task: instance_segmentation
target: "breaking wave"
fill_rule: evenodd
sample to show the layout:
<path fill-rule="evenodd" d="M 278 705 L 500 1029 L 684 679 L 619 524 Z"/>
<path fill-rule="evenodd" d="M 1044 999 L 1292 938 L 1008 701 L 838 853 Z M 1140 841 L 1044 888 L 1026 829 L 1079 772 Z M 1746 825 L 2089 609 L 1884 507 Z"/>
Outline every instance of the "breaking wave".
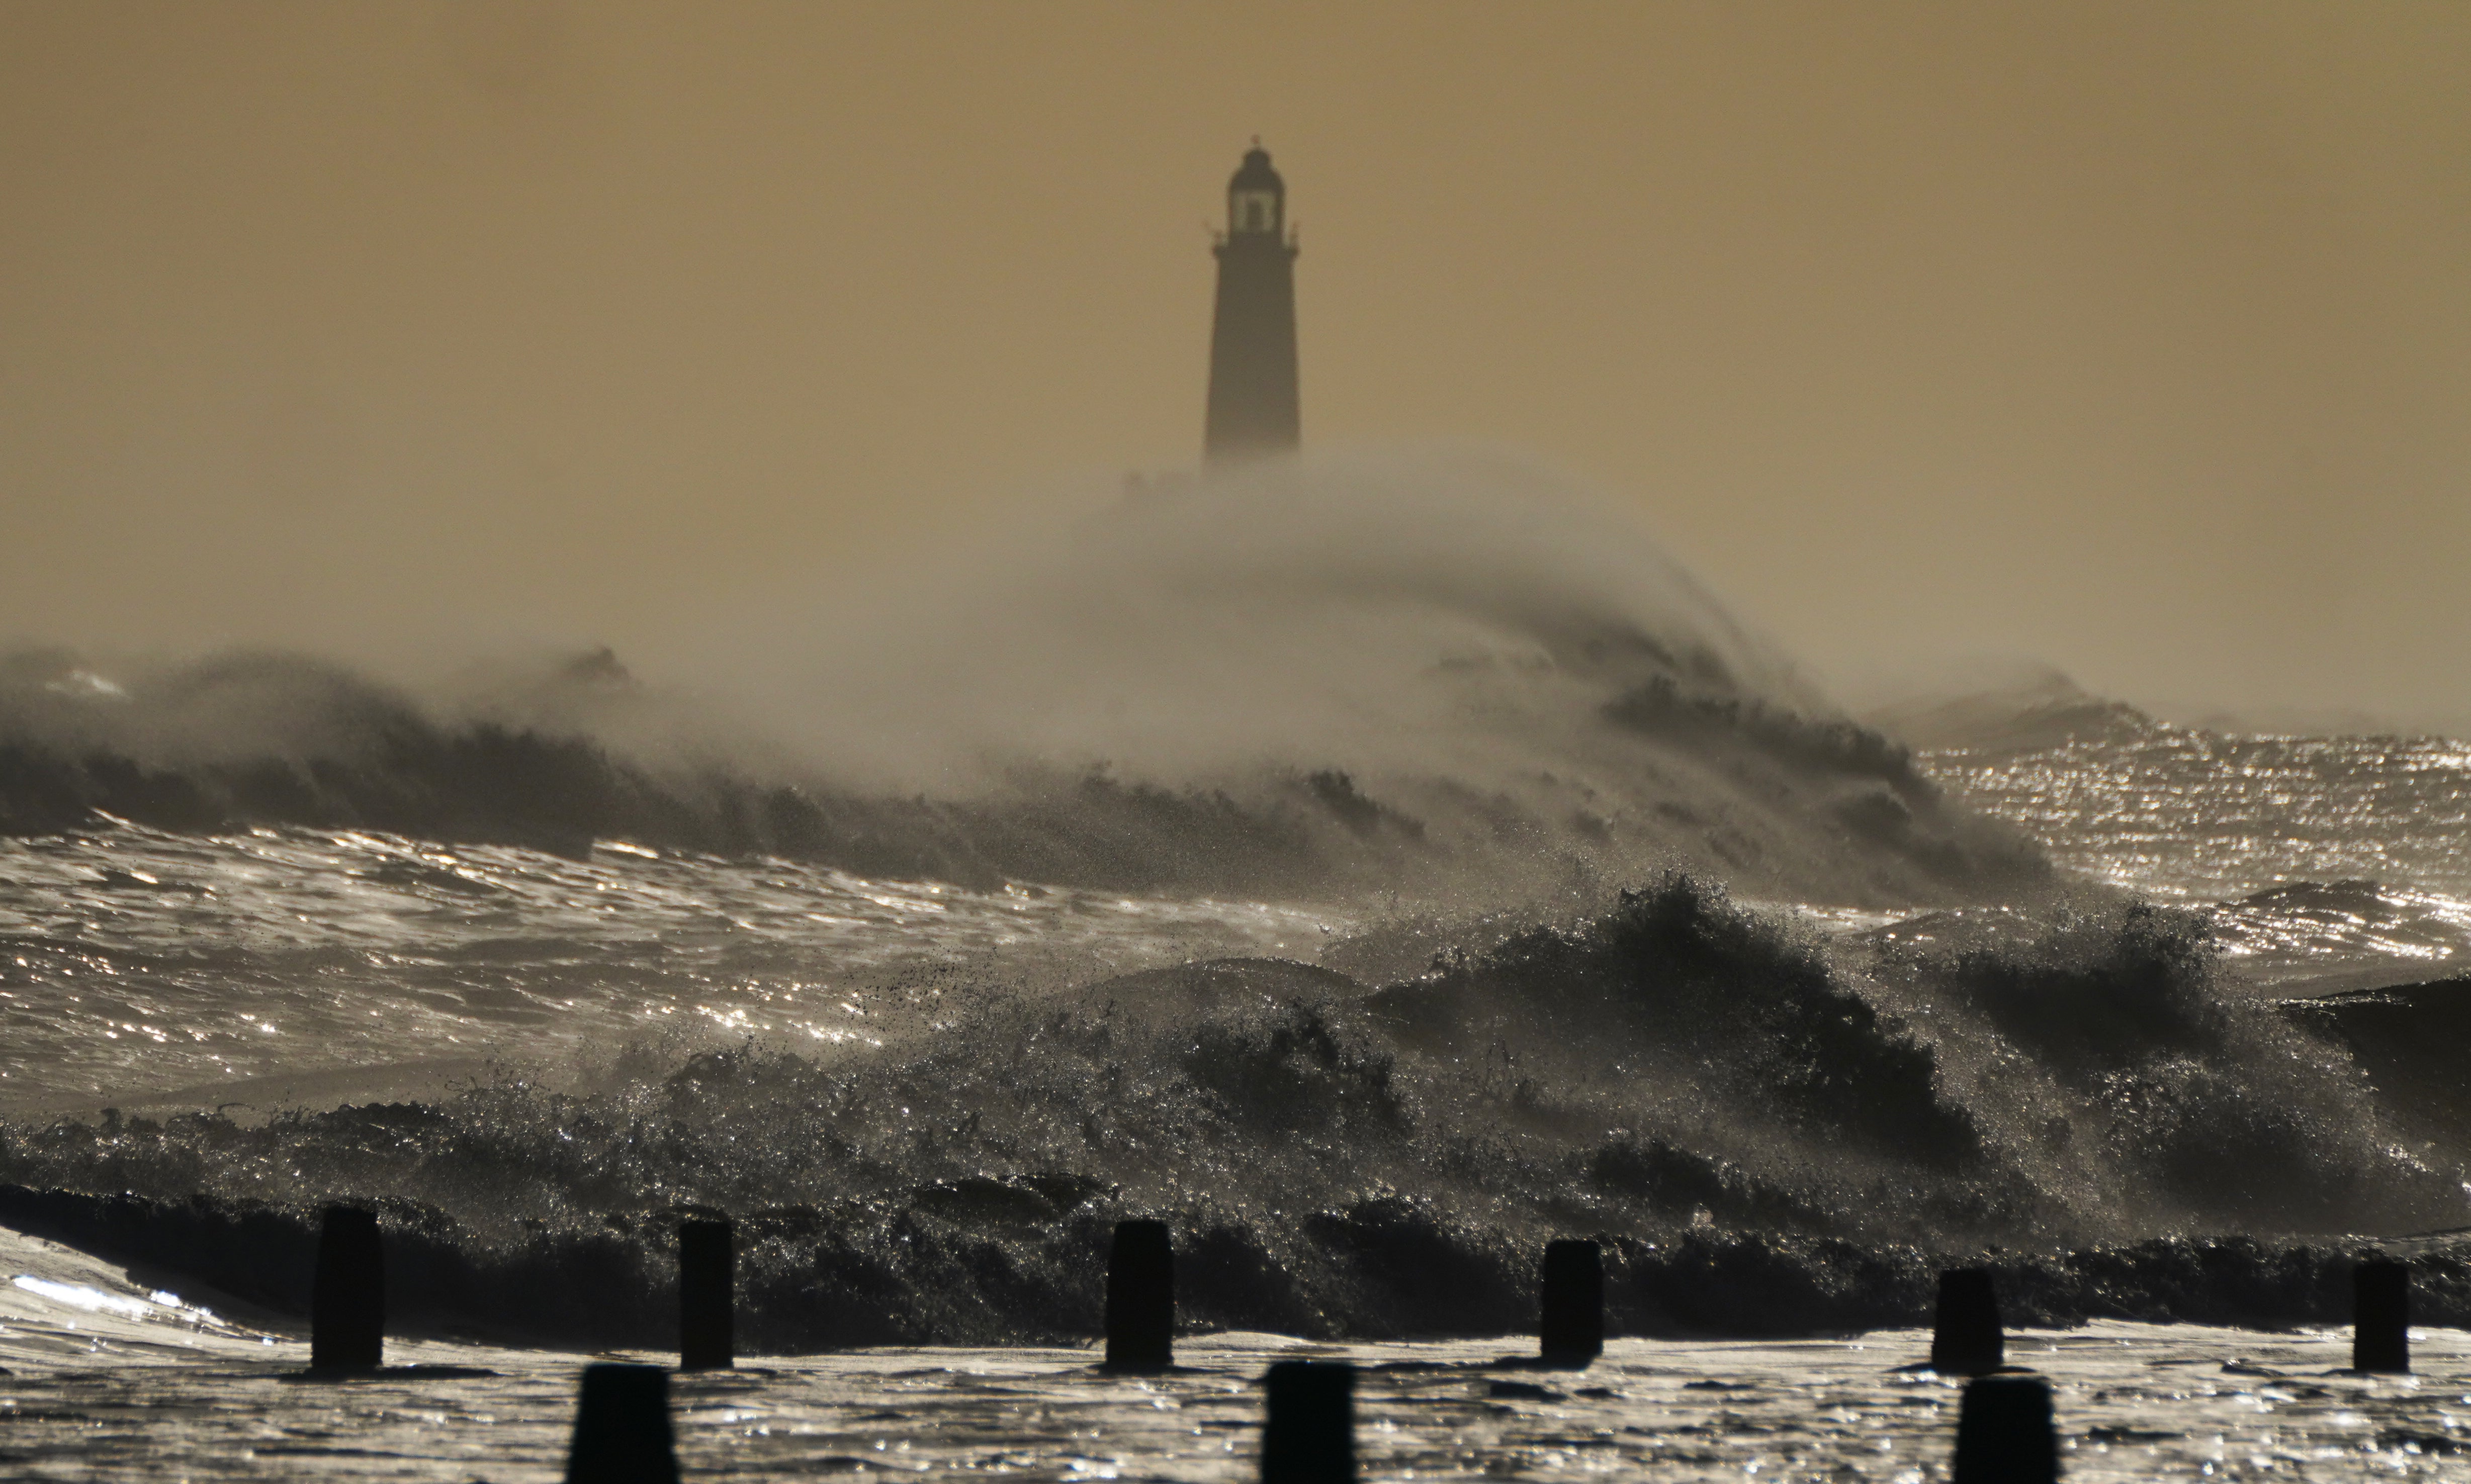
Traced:
<path fill-rule="evenodd" d="M 2471 1088 L 2442 1053 L 2471 1032 L 2461 983 L 2390 988 L 2392 962 L 2448 963 L 2470 919 L 2437 889 L 2294 884 L 2244 842 L 2400 769 L 2432 800 L 2459 766 L 2439 747 L 2220 746 L 2073 695 L 1996 722 L 1922 757 L 1844 716 L 1654 547 L 1536 470 L 1481 456 L 1381 454 L 1151 489 L 1052 539 L 1014 541 L 841 601 L 733 619 L 734 644 L 644 680 L 606 651 L 413 691 L 333 662 L 260 652 L 149 666 L 27 650 L 0 664 L 0 1218 L 279 1313 L 301 1312 L 315 1209 L 341 1198 L 382 1212 L 402 1329 L 589 1347 L 668 1342 L 677 1218 L 718 1210 L 740 1221 L 742 1334 L 753 1348 L 1069 1339 L 1092 1331 L 1111 1223 L 1154 1214 L 1174 1226 L 1189 1323 L 1368 1338 L 1524 1330 L 1541 1244 L 1572 1234 L 1607 1241 L 1612 1317 L 1635 1332 L 1808 1333 L 1918 1320 L 1941 1261 L 1989 1257 L 2017 1315 L 2291 1323 L 2340 1316 L 2343 1267 L 2369 1242 L 2470 1226 Z M 2171 908 L 2053 869 L 2052 857 L 2115 882 L 2171 828 L 2221 846 L 2170 881 L 2245 882 L 2243 901 Z M 2412 1237 L 2426 1317 L 2471 1316 L 2471 1274 L 2446 1237 Z M 2373 992 L 2282 1004 L 2264 992 L 2332 969 Z M 2126 810 L 2088 800 L 2083 778 L 2117 779 Z M 2258 768 L 2340 787 L 2250 789 Z M 2434 836 L 2387 860 L 2447 860 Z"/>
<path fill-rule="evenodd" d="M 1548 1237 L 1591 1233 L 1611 1244 L 1612 1315 L 1633 1332 L 1811 1332 L 1917 1320 L 1938 1260 L 1995 1245 L 2019 1314 L 2292 1322 L 2338 1317 L 2355 1233 L 2418 1233 L 2470 1222 L 2458 1148 L 2405 1139 L 2364 1075 L 2340 1006 L 2297 1013 L 2227 985 L 2200 915 L 2102 899 L 2044 910 L 1960 909 L 1835 938 L 1675 875 L 1589 918 L 1472 936 L 1416 974 L 1375 984 L 1336 967 L 1246 958 L 1151 970 L 1053 993 L 921 987 L 912 1029 L 827 1054 L 756 1043 L 677 1058 L 640 1048 L 568 1090 L 500 1076 L 435 1101 L 283 1113 L 254 1124 L 207 1114 L 0 1128 L 0 1221 L 177 1273 L 277 1311 L 300 1311 L 313 1207 L 341 1197 L 379 1208 L 394 1242 L 398 1319 L 412 1329 L 583 1345 L 665 1344 L 672 1329 L 673 1220 L 716 1209 L 740 1220 L 745 1337 L 780 1351 L 886 1341 L 1035 1341 L 1091 1333 L 1110 1223 L 1136 1213 L 1172 1222 L 1188 1323 L 1363 1336 L 1518 1331 L 1529 1323 L 1536 1251 Z M 2471 1270 L 2440 1252 L 2422 1262 L 2427 1318 L 2471 1317 Z M 1324 955 L 1369 971 L 1401 951 L 1377 933 Z"/>
<path fill-rule="evenodd" d="M 1899 746 L 1846 718 L 1652 544 L 1560 481 L 1511 460 L 1465 454 L 1391 453 L 1277 467 L 1125 500 L 1076 530 L 1004 540 L 846 602 L 749 615 L 701 658 L 645 683 L 606 651 L 414 694 L 331 662 L 274 652 L 113 667 L 62 651 L 24 651 L 0 665 L 0 835 L 75 833 L 104 815 L 202 836 L 281 824 L 580 854 L 606 839 L 734 856 L 777 855 L 877 878 L 931 878 L 984 889 L 1013 881 L 1127 889 L 1323 894 L 1378 888 L 1496 903 L 1683 868 L 1771 895 L 1845 904 L 1975 900 L 2041 880 L 2041 856 L 2009 829 L 1948 804 Z"/>

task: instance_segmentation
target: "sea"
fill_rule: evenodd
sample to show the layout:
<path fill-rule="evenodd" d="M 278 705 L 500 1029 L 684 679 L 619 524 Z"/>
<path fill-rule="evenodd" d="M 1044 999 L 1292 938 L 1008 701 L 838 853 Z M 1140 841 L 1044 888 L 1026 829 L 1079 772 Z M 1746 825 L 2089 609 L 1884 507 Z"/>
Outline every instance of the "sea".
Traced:
<path fill-rule="evenodd" d="M 1938 1271 L 1991 1268 L 2018 1364 L 2048 1377 L 2071 1478 L 2471 1476 L 2470 745 L 2432 737 L 2259 737 L 2177 725 L 2051 679 L 1851 715 L 1667 556 L 1558 479 L 1501 456 L 1392 451 L 1143 494 L 986 578 L 932 583 L 876 631 L 817 624 L 812 689 L 768 683 L 759 708 L 584 650 L 450 693 L 291 650 L 129 660 L 44 648 L 0 656 L 0 1460 L 20 1478 L 545 1479 L 561 1473 L 580 1367 L 674 1349 L 679 1221 L 724 1214 L 737 1224 L 739 1368 L 672 1379 L 678 1455 L 689 1476 L 933 1473 L 1207 1480 L 1257 1474 L 1263 1368 L 1281 1357 L 1354 1360 L 1365 1476 L 1931 1478 L 1946 1473 L 1961 1380 L 1923 1366 Z M 318 1211 L 335 1202 L 375 1210 L 387 1241 L 390 1370 L 344 1381 L 301 1375 Z M 1095 1368 L 1108 1234 L 1130 1216 L 1165 1219 L 1177 1245 L 1180 1368 L 1146 1379 Z M 1584 1372 L 1533 1366 L 1541 1248 L 1562 1236 L 1601 1242 L 1610 1345 Z M 2348 1373 L 2349 1271 L 2371 1255 L 2412 1264 L 2415 1371 Z"/>

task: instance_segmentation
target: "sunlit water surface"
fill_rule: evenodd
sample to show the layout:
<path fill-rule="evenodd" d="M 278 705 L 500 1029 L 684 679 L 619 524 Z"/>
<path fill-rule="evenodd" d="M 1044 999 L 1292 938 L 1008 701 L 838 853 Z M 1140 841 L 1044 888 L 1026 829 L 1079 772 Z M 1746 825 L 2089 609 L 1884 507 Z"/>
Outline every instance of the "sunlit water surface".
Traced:
<path fill-rule="evenodd" d="M 2236 897 L 2296 882 L 2369 881 L 2459 896 L 2471 895 L 2471 746 L 2445 739 L 2245 737 L 2147 722 L 2130 733 L 2080 737 L 2022 751 L 1955 749 L 1923 754 L 1925 768 L 1971 805 L 2017 822 L 2065 866 L 2150 894 L 2205 901 Z"/>
<path fill-rule="evenodd" d="M 602 841 L 582 860 L 515 847 L 447 846 L 365 833 L 279 828 L 200 838 L 119 823 L 76 836 L 0 839 L 0 1112 L 229 1101 L 259 1107 L 417 1093 L 479 1073 L 493 1057 L 535 1066 L 647 1038 L 699 1033 L 816 1047 L 877 1038 L 882 1021 L 943 983 L 981 971 L 1023 981 L 1051 963 L 1086 976 L 1197 957 L 1256 954 L 1310 956 L 1346 915 L 1255 902 L 1130 896 L 1016 883 L 986 893 L 931 882 L 878 882 L 787 860 L 730 860 Z"/>
<path fill-rule="evenodd" d="M 1106 1376 L 1079 1350 L 886 1349 L 746 1359 L 741 1370 L 672 1378 L 677 1453 L 687 1477 L 940 1474 L 1236 1481 L 1258 1477 L 1261 1372 L 1278 1358 L 1347 1358 L 1361 1368 L 1357 1401 L 1361 1472 L 1366 1478 L 1855 1478 L 1908 1482 L 1945 1476 L 1959 1383 L 1912 1367 L 1927 1335 L 1898 1330 L 1851 1338 L 1753 1343 L 1618 1340 L 1585 1373 L 1500 1366 L 1514 1347 L 1503 1340 L 1330 1347 L 1245 1332 L 1186 1339 L 1176 1374 L 1151 1379 Z M 548 1480 L 561 1476 L 580 1367 L 600 1357 L 430 1342 L 392 1344 L 390 1365 L 485 1369 L 487 1377 L 394 1374 L 337 1384 L 300 1381 L 306 1345 L 205 1315 L 72 1252 L 0 1235 L 17 1280 L 0 1295 L 0 1454 L 15 1478 Z M 2346 1375 L 2347 1339 L 2341 1334 L 2104 1324 L 2011 1336 L 2010 1359 L 2050 1378 L 2071 1480 L 2471 1477 L 2471 1345 L 2455 1331 L 2417 1334 L 2413 1377 Z"/>
<path fill-rule="evenodd" d="M 676 1031 L 825 1047 L 868 1040 L 977 967 L 1100 973 L 1236 953 L 1306 958 L 1360 923 L 1342 911 L 1256 902 L 1127 897 L 1016 883 L 995 893 L 877 881 L 779 860 L 733 861 L 602 844 L 586 859 L 299 829 L 203 839 L 114 825 L 81 836 L 0 842 L 0 1107 L 17 1112 L 229 1102 L 259 1108 L 424 1092 L 509 1058 L 537 1064 Z M 741 1373 L 677 1379 L 678 1450 L 690 1475 L 946 1472 L 1232 1480 L 1254 1476 L 1262 1367 L 1280 1356 L 1343 1354 L 1367 1367 L 1360 1399 L 1366 1475 L 1937 1478 L 1946 1466 L 1957 1390 L 1909 1370 L 1925 1338 L 1901 1331 L 1851 1338 L 1732 1344 L 1622 1339 L 1585 1376 L 1487 1368 L 1506 1340 L 1325 1348 L 1259 1333 L 1190 1337 L 1183 1372 L 1155 1381 L 1100 1377 L 1083 1351 L 879 1350 L 752 1360 Z M 2073 871 L 2210 908 L 2232 961 L 2264 986 L 2441 977 L 2471 956 L 2471 860 L 2464 849 L 2466 755 L 2442 743 L 2237 742 L 2171 730 L 2001 757 L 1937 753 L 1929 766 L 1967 801 L 2017 822 Z M 299 1338 L 212 1315 L 97 1260 L 0 1232 L 0 1461 L 21 1478 L 550 1479 L 560 1471 L 581 1354 L 398 1342 L 397 1363 L 481 1367 L 495 1375 L 298 1384 Z M 2459 1331 L 2423 1331 L 2413 1378 L 2350 1378 L 2342 1335 L 2103 1324 L 2018 1337 L 2011 1356 L 2053 1378 L 2072 1479 L 2471 1477 L 2471 1346 Z M 1897 915 L 1811 904 L 1807 915 L 1830 931 L 1875 930 Z"/>
<path fill-rule="evenodd" d="M 2013 822 L 2069 871 L 2164 900 L 2209 906 L 2233 963 L 2266 982 L 2430 979 L 2471 969 L 2471 746 L 2446 739 L 2242 737 L 2141 720 L 2036 747 L 1941 750 L 1920 755 L 1924 770 L 1969 806 Z"/>

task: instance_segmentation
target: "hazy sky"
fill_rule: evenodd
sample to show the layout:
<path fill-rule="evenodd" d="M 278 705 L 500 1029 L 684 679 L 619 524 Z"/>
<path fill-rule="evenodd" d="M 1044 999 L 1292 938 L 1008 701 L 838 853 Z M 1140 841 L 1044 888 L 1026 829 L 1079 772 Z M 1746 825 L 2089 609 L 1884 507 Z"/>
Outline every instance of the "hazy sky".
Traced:
<path fill-rule="evenodd" d="M 1304 235 L 1299 282 L 1306 443 L 1459 437 L 1520 448 L 1608 490 L 1754 624 L 1838 674 L 1905 656 L 1989 650 L 2045 655 L 2094 687 L 2148 699 L 2471 713 L 2471 5 L 2436 3 L 1292 4 L 208 3 L 0 3 L 0 636 L 185 648 L 268 639 L 365 655 L 514 634 L 646 650 L 721 594 L 871 577 L 1000 507 L 1077 519 L 1113 471 L 1196 460 L 1212 265 L 1202 226 L 1252 134 L 1274 151 Z"/>

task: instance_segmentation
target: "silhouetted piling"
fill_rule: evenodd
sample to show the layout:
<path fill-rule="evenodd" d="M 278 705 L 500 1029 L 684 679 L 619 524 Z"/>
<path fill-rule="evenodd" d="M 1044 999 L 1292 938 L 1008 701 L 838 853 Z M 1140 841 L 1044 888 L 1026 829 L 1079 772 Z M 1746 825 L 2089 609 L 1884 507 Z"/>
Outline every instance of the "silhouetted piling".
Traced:
<path fill-rule="evenodd" d="M 1543 1257 L 1541 1346 L 1543 1360 L 1549 1364 L 1584 1367 L 1601 1354 L 1603 1347 L 1603 1275 L 1600 1245 L 1595 1240 L 1563 1239 L 1548 1242 Z"/>
<path fill-rule="evenodd" d="M 625 1364 L 593 1364 L 584 1369 L 566 1477 L 567 1484 L 679 1484 L 668 1406 L 668 1373 L 660 1367 Z"/>
<path fill-rule="evenodd" d="M 2004 1362 L 2004 1340 L 1991 1272 L 1986 1268 L 1948 1269 L 1941 1274 L 1937 1314 L 1930 1359 L 1932 1368 L 1942 1373 L 1977 1375 L 1998 1369 Z"/>
<path fill-rule="evenodd" d="M 1275 1362 L 1267 1371 L 1267 1414 L 1261 1444 L 1261 1484 L 1352 1484 L 1355 1472 L 1353 1407 L 1354 1367 L 1343 1362 Z"/>
<path fill-rule="evenodd" d="M 682 1221 L 679 1230 L 680 1291 L 680 1370 L 730 1369 L 734 1364 L 734 1227 L 725 1218 Z"/>
<path fill-rule="evenodd" d="M 2408 1329 L 2410 1287 L 2409 1269 L 2405 1264 L 2388 1260 L 2360 1262 L 2354 1272 L 2354 1331 L 2352 1369 L 2357 1371 L 2404 1373 L 2410 1370 Z"/>
<path fill-rule="evenodd" d="M 311 1367 L 318 1370 L 368 1370 L 382 1365 L 385 1303 L 383 1249 L 376 1215 L 368 1211 L 333 1205 L 323 1210 L 313 1288 Z"/>
<path fill-rule="evenodd" d="M 1968 1382 L 1963 1395 L 1953 1466 L 1953 1484 L 2054 1484 L 2058 1476 L 2058 1452 L 2049 1387 L 2042 1378 L 2019 1375 L 1981 1376 Z"/>
<path fill-rule="evenodd" d="M 1116 1224 L 1108 1269 L 1105 1318 L 1105 1365 L 1113 1370 L 1156 1371 L 1171 1367 L 1174 1310 L 1173 1255 L 1169 1231 L 1165 1221 L 1128 1220 Z"/>

